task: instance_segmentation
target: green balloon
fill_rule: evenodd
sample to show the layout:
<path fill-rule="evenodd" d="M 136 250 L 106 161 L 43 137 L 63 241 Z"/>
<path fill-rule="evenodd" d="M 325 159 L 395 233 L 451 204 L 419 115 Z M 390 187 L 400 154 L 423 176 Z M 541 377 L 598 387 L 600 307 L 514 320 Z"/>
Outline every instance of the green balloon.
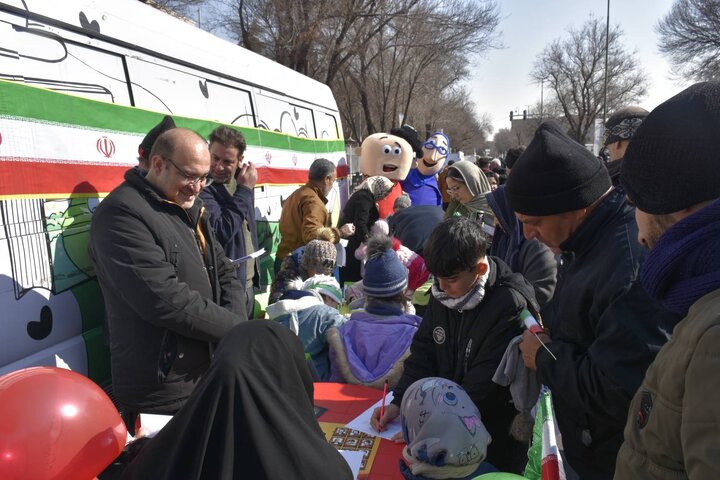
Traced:
<path fill-rule="evenodd" d="M 511 473 L 499 472 L 492 472 L 494 473 L 489 473 L 481 475 L 472 480 L 526 480 L 526 477 Z"/>

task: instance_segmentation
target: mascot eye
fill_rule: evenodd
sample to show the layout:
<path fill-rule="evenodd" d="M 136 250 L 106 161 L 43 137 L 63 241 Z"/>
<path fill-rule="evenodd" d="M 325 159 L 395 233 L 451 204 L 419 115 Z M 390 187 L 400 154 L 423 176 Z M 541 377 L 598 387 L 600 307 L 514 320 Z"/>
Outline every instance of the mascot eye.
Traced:
<path fill-rule="evenodd" d="M 392 151 L 392 147 L 389 145 L 383 145 L 382 150 L 383 148 L 383 153 L 386 154 L 386 155 L 391 153 Z"/>
<path fill-rule="evenodd" d="M 393 154 L 395 155 L 399 155 L 403 152 L 402 151 L 400 147 L 395 147 L 393 150 Z"/>
<path fill-rule="evenodd" d="M 446 404 L 453 406 L 457 404 L 458 400 L 456 395 L 454 393 L 450 392 L 446 392 L 444 396 L 444 400 Z"/>

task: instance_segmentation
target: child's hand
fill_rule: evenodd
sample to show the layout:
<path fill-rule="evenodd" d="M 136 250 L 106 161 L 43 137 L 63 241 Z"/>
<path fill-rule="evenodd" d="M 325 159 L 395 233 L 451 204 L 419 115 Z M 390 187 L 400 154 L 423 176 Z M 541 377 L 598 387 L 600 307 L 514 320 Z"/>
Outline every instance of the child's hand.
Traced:
<path fill-rule="evenodd" d="M 380 432 L 384 430 L 387 424 L 389 423 L 399 416 L 400 408 L 396 405 L 392 403 L 385 405 L 384 413 L 382 419 L 380 419 L 380 407 L 375 408 L 372 414 L 371 419 L 371 426 L 376 430 Z"/>

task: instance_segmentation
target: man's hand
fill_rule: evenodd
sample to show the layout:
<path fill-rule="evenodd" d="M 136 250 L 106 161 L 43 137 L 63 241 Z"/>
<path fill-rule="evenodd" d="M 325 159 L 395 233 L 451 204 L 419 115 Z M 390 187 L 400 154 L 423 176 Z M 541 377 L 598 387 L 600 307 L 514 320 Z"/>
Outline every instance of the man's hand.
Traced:
<path fill-rule="evenodd" d="M 347 238 L 351 236 L 355 233 L 355 228 L 354 224 L 350 223 L 349 223 L 342 225 L 339 229 L 342 238 Z"/>
<path fill-rule="evenodd" d="M 526 367 L 534 371 L 536 370 L 536 363 L 535 361 L 538 349 L 543 348 L 539 338 L 547 345 L 553 341 L 548 335 L 541 333 L 536 337 L 533 333 L 528 330 L 524 330 L 522 341 L 519 344 L 519 349 L 521 350 L 524 362 Z"/>
<path fill-rule="evenodd" d="M 250 189 L 254 189 L 257 182 L 257 170 L 251 162 L 245 162 L 238 166 L 236 173 L 236 178 L 238 185 L 243 186 Z"/>

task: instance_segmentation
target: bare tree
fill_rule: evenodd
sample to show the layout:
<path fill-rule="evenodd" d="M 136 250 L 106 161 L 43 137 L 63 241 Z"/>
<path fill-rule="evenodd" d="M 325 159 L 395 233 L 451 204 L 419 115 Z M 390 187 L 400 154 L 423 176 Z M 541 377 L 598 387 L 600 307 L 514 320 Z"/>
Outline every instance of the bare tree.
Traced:
<path fill-rule="evenodd" d="M 406 15 L 398 16 L 384 26 L 366 46 L 349 60 L 340 73 L 343 79 L 342 88 L 331 84 L 337 98 L 348 97 L 354 99 L 346 103 L 350 108 L 344 112 L 351 124 L 358 115 L 357 110 L 361 110 L 366 128 L 364 132 L 358 131 L 350 132 L 354 138 L 377 131 L 386 131 L 399 123 L 400 119 L 416 125 L 436 124 L 443 111 L 448 108 L 458 83 L 469 74 L 470 59 L 475 55 L 497 45 L 495 29 L 500 21 L 497 6 L 492 2 L 478 2 L 467 0 L 423 0 Z M 469 95 L 459 97 L 463 101 L 469 101 Z M 475 106 L 468 105 L 470 112 Z"/>
<path fill-rule="evenodd" d="M 556 40 L 546 47 L 536 60 L 531 77 L 537 81 L 544 79 L 558 102 L 570 127 L 568 133 L 580 143 L 585 143 L 589 131 L 598 115 L 602 112 L 604 103 L 605 47 L 606 26 L 604 21 L 591 16 L 580 29 L 569 29 L 567 38 Z M 623 31 L 616 26 L 610 29 L 608 56 L 607 81 L 607 111 L 611 111 L 631 103 L 635 103 L 646 94 L 646 80 L 635 53 L 626 51 L 622 42 Z"/>
<path fill-rule="evenodd" d="M 399 123 L 400 119 L 418 124 L 428 121 L 427 99 L 440 97 L 469 74 L 468 67 L 472 58 L 498 44 L 496 31 L 500 20 L 499 10 L 495 0 L 331 0 L 216 0 L 222 7 L 215 25 L 241 45 L 329 85 L 332 89 L 341 108 L 346 136 L 358 140 L 368 133 L 388 130 Z"/>
<path fill-rule="evenodd" d="M 657 31 L 660 37 L 659 42 L 660 51 L 667 55 L 679 73 L 678 77 L 690 77 L 700 80 L 720 79 L 720 0 L 676 0 L 670 11 L 658 24 Z"/>
<path fill-rule="evenodd" d="M 493 138 L 493 154 L 504 158 L 506 152 L 511 148 L 518 146 L 519 144 L 515 135 L 511 131 L 511 129 L 503 128 L 498 130 L 495 134 Z"/>

